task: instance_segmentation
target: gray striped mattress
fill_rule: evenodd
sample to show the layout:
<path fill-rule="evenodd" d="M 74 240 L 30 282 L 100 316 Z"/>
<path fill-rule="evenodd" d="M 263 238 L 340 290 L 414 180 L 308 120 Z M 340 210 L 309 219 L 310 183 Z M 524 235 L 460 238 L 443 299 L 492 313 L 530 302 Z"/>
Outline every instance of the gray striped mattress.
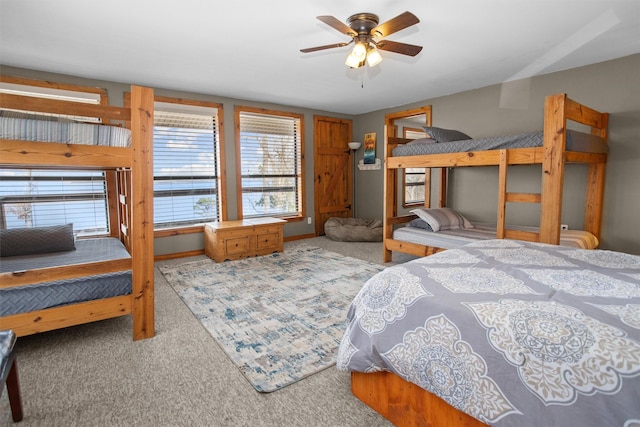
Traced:
<path fill-rule="evenodd" d="M 65 305 L 80 302 L 129 294 L 131 293 L 131 270 L 125 271 L 42 283 L 17 287 L 0 289 L 0 316 L 4 316 Z M 8 272 L 60 266 L 74 264 L 130 258 L 130 256 L 120 241 L 114 238 L 92 239 L 76 241 L 76 250 L 34 255 L 10 257 L 4 257 L 0 263 L 0 272 Z"/>
<path fill-rule="evenodd" d="M 434 143 L 429 139 L 430 143 L 424 143 L 425 139 L 418 139 L 394 148 L 392 152 L 392 156 L 408 156 L 430 154 L 494 150 L 512 148 L 543 147 L 543 131 L 537 131 L 521 134 L 486 138 L 455 141 L 440 143 Z M 608 153 L 608 146 L 600 137 L 572 130 L 567 130 L 566 151 L 573 151 L 595 153 Z"/>
<path fill-rule="evenodd" d="M 0 119 L 0 139 L 9 139 L 31 141 L 105 146 L 122 147 L 130 147 L 131 139 L 130 130 L 122 127 L 83 123 L 65 120 L 61 121 L 46 120 L 18 117 L 2 117 Z"/>

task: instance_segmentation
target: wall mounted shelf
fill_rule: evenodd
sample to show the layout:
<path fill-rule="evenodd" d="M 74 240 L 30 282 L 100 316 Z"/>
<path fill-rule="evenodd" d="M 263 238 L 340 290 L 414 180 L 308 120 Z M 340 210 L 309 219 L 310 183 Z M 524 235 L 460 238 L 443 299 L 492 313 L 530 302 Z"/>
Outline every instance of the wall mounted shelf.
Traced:
<path fill-rule="evenodd" d="M 364 160 L 363 159 L 359 161 L 358 165 L 358 169 L 361 170 L 380 170 L 381 168 L 381 160 L 377 157 L 374 164 L 364 164 Z"/>

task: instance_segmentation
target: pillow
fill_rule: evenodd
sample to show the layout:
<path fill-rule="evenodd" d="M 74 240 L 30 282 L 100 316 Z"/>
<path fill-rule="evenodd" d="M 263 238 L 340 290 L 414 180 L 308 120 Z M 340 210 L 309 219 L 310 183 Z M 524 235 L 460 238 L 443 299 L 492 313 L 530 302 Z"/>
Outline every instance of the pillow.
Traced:
<path fill-rule="evenodd" d="M 408 223 L 407 226 L 408 227 L 424 229 L 428 231 L 433 231 L 430 226 L 427 222 L 420 218 L 416 218 Z"/>
<path fill-rule="evenodd" d="M 419 138 L 406 143 L 406 145 L 415 145 L 426 144 L 437 143 L 438 141 L 434 139 L 430 138 Z"/>
<path fill-rule="evenodd" d="M 434 232 L 438 231 L 459 229 L 464 228 L 473 228 L 472 224 L 461 215 L 449 208 L 417 208 L 410 211 L 428 224 Z"/>
<path fill-rule="evenodd" d="M 429 137 L 435 140 L 440 143 L 447 142 L 472 139 L 471 137 L 459 131 L 455 130 L 446 129 L 435 127 L 423 126 L 423 128 Z"/>
<path fill-rule="evenodd" d="M 75 246 L 73 228 L 73 224 L 66 224 L 53 226 L 24 228 L 4 229 L 0 230 L 0 257 L 6 257 L 24 255 L 29 255 L 54 252 L 75 250 Z"/>

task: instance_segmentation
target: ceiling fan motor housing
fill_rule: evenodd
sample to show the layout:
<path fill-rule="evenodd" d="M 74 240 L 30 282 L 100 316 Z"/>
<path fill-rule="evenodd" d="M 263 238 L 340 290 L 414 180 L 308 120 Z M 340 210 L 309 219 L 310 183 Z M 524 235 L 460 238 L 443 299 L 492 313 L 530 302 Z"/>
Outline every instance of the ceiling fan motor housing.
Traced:
<path fill-rule="evenodd" d="M 357 32 L 359 36 L 369 36 L 372 29 L 376 27 L 379 22 L 379 18 L 377 15 L 370 13 L 359 13 L 353 15 L 349 17 L 347 21 L 350 28 Z M 371 34 L 372 37 L 376 35 Z"/>

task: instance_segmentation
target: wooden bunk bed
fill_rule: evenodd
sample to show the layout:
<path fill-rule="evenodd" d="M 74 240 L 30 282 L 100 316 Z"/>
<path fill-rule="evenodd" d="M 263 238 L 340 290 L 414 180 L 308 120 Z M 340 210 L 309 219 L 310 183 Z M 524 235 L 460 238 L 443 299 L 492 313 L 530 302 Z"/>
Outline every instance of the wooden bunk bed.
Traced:
<path fill-rule="evenodd" d="M 105 171 L 109 212 L 110 236 L 120 238 L 131 258 L 0 273 L 0 288 L 12 288 L 54 281 L 60 281 L 94 275 L 131 270 L 131 294 L 76 303 L 0 317 L 0 329 L 13 329 L 18 336 L 22 336 L 125 315 L 132 315 L 134 340 L 153 337 L 155 333 L 154 318 L 153 196 L 153 89 L 131 86 L 131 108 L 125 108 L 106 105 L 106 91 L 95 89 L 104 95 L 98 105 L 11 94 L 0 94 L 0 107 L 4 109 L 97 118 L 105 125 L 115 120 L 124 124 L 131 130 L 131 144 L 127 147 L 111 147 L 66 143 L 36 142 L 14 139 L 0 139 L 0 167 L 34 169 L 76 169 Z M 69 85 L 5 76 L 1 76 L 0 81 L 11 84 L 87 92 L 85 87 Z"/>
<path fill-rule="evenodd" d="M 412 140 L 395 137 L 395 128 L 387 124 L 385 132 L 384 221 L 384 262 L 390 262 L 392 251 L 403 252 L 418 256 L 430 255 L 443 249 L 393 239 L 393 228 L 415 219 L 415 215 L 398 215 L 397 210 L 398 171 L 407 168 L 441 168 L 440 203 L 442 208 L 446 203 L 446 169 L 456 167 L 485 166 L 499 166 L 499 181 L 496 237 L 555 244 L 559 244 L 560 234 L 565 164 L 570 163 L 583 163 L 588 165 L 584 230 L 599 238 L 600 233 L 606 159 L 607 154 L 566 150 L 567 136 L 567 122 L 572 121 L 590 127 L 592 135 L 598 136 L 606 143 L 607 136 L 608 114 L 599 112 L 570 99 L 565 93 L 546 97 L 544 111 L 543 145 L 537 147 L 405 156 L 392 156 L 393 149 Z M 507 192 L 507 168 L 511 165 L 534 165 L 541 165 L 542 173 L 541 192 L 536 194 Z M 532 232 L 510 229 L 505 226 L 506 204 L 510 202 L 540 203 L 540 220 L 538 232 Z M 425 199 L 428 208 L 430 188 L 425 188 Z"/>

